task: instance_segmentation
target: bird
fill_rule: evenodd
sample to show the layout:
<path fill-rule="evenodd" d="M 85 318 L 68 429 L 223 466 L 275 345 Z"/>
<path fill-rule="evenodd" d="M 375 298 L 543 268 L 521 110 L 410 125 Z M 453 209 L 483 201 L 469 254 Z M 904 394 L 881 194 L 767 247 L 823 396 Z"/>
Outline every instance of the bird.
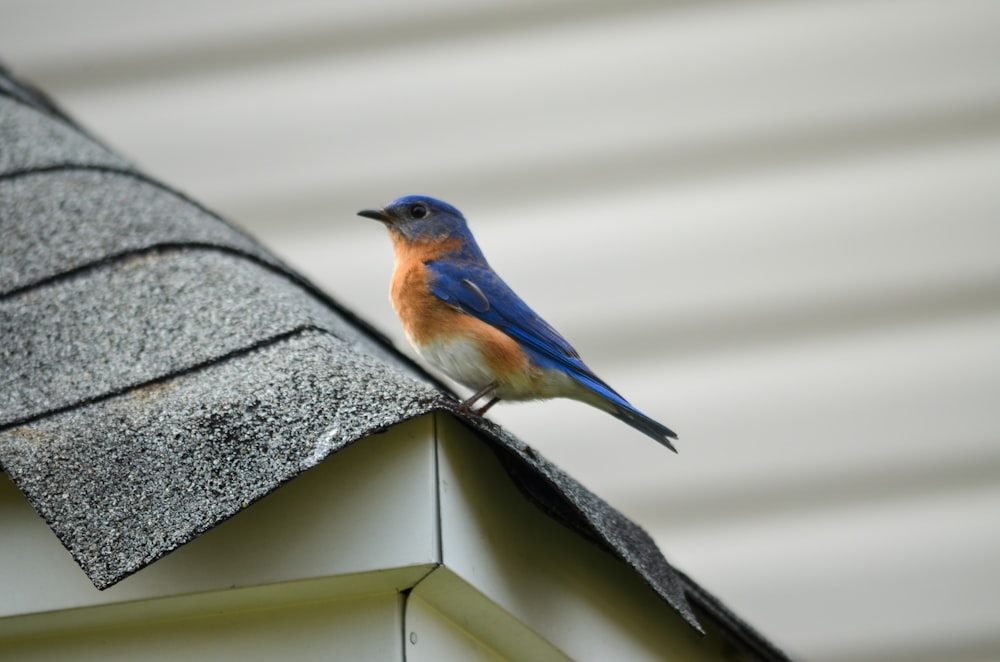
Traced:
<path fill-rule="evenodd" d="M 425 360 L 462 385 L 474 390 L 473 395 L 459 404 L 460 410 L 482 416 L 499 400 L 516 401 L 563 397 L 577 400 L 607 412 L 675 452 L 672 442 L 678 436 L 669 428 L 640 412 L 591 370 L 568 341 L 536 313 L 492 269 L 473 236 L 461 211 L 446 202 L 424 195 L 406 195 L 379 209 L 363 209 L 357 215 L 381 222 L 387 228 L 394 247 L 394 269 L 390 286 L 390 299 L 409 343 Z M 474 405 L 488 397 L 478 409 Z"/>

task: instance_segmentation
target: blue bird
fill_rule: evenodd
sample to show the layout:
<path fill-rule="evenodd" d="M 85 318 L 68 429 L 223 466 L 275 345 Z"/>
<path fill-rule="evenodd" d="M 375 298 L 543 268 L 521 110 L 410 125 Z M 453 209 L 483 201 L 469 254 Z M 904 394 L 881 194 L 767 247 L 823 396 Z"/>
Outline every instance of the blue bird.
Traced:
<path fill-rule="evenodd" d="M 358 214 L 384 223 L 394 244 L 395 266 L 390 288 L 390 299 L 401 321 L 408 341 L 421 356 L 453 379 L 476 392 L 460 406 L 481 416 L 499 400 L 524 400 L 566 397 L 581 401 L 609 413 L 676 452 L 670 440 L 677 438 L 673 431 L 640 412 L 590 370 L 569 343 L 515 294 L 488 264 L 459 209 L 435 198 L 414 195 L 401 197 L 379 210 L 361 210 Z M 485 397 L 491 398 L 477 410 L 472 407 Z"/>

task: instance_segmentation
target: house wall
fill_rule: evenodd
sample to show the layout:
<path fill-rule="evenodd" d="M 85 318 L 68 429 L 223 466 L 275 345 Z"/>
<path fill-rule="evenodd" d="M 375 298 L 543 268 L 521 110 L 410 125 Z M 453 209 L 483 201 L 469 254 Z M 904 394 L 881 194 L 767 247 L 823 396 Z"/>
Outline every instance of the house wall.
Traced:
<path fill-rule="evenodd" d="M 176 0 L 170 3 L 49 0 L 7 0 L 0 5 L 0 59 L 53 94 L 73 115 L 139 164 L 244 226 L 348 306 L 405 344 L 385 297 L 391 257 L 383 231 L 352 214 L 405 193 L 426 191 L 465 209 L 493 265 L 623 394 L 682 435 L 676 458 L 611 418 L 573 402 L 497 407 L 490 414 L 654 534 L 669 558 L 789 650 L 811 660 L 971 660 L 1000 658 L 995 596 L 1000 592 L 1000 528 L 988 526 L 1000 508 L 999 410 L 1000 394 L 1000 199 L 995 177 L 1000 167 L 1000 5 L 990 0 L 833 2 L 496 2 L 352 3 Z"/>

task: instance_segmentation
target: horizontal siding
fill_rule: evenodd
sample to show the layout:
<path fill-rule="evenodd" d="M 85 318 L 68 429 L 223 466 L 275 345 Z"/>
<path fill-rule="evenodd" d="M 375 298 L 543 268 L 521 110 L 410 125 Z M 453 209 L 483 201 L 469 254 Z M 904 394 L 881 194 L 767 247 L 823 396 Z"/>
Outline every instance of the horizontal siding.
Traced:
<path fill-rule="evenodd" d="M 118 0 L 7 0 L 0 5 L 0 56 L 14 71 L 43 86 L 82 122 L 139 164 L 235 220 L 353 309 L 405 344 L 385 297 L 391 259 L 384 232 L 352 214 L 403 193 L 426 191 L 465 209 L 494 266 L 577 347 L 595 369 L 639 406 L 681 432 L 677 458 L 603 414 L 569 402 L 499 407 L 490 413 L 655 534 L 667 556 L 780 644 L 813 660 L 971 660 L 999 658 L 1000 529 L 988 525 L 1000 509 L 1000 221 L 1000 5 L 990 1 L 568 3 L 435 1 L 426 3 L 220 2 L 129 3 Z"/>

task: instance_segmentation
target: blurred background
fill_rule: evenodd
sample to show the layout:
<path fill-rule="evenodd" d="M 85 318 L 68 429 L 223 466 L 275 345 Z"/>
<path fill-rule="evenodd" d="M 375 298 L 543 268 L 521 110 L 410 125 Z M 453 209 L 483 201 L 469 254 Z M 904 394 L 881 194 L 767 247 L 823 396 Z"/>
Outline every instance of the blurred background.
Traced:
<path fill-rule="evenodd" d="M 1000 4 L 994 0 L 738 1 L 370 0 L 359 2 L 225 0 L 0 0 L 0 61 L 49 93 L 86 127 L 137 164 L 242 226 L 340 301 L 407 348 L 386 296 L 393 258 L 384 229 L 354 213 L 411 192 L 438 196 L 463 209 L 492 264 L 528 302 L 574 343 L 591 366 L 636 405 L 680 433 L 678 457 L 599 411 L 571 402 L 498 406 L 489 414 L 653 533 L 668 558 L 794 655 L 811 660 L 1000 660 L 1000 55 Z"/>

